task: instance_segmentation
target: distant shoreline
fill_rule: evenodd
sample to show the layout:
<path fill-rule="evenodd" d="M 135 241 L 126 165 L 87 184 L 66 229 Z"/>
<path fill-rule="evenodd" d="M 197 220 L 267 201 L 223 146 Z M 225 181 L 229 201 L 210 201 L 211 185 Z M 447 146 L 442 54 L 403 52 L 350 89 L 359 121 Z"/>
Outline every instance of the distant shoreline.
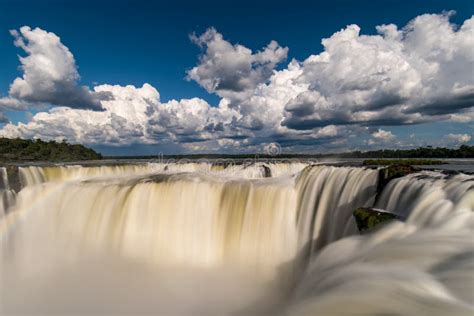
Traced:
<path fill-rule="evenodd" d="M 285 159 L 299 158 L 302 159 L 339 158 L 337 159 L 350 158 L 377 159 L 430 159 L 465 158 L 469 159 L 474 157 L 474 146 L 465 145 L 461 145 L 458 149 L 453 149 L 438 147 L 422 147 L 414 149 L 401 150 L 397 149 L 387 149 L 372 151 L 357 151 L 341 153 L 313 154 L 299 154 L 283 153 L 276 155 L 260 154 L 256 153 L 252 154 L 196 154 L 166 155 L 148 155 L 126 156 L 104 156 L 104 159 L 113 159 L 117 160 L 126 159 L 155 159 L 160 158 L 169 159 L 173 158 L 182 159 L 251 159 L 259 158 L 264 159 L 270 159 L 274 158 Z"/>
<path fill-rule="evenodd" d="M 5 164 L 16 164 L 44 162 L 50 163 L 95 161 L 110 160 L 180 160 L 182 161 L 187 159 L 193 161 L 202 159 L 221 160 L 231 159 L 235 160 L 292 159 L 301 159 L 305 160 L 318 159 L 374 159 L 378 160 L 393 159 L 401 160 L 412 159 L 426 159 L 430 160 L 437 159 L 470 159 L 474 158 L 474 146 L 462 145 L 456 149 L 427 147 L 423 147 L 403 150 L 399 149 L 387 149 L 372 151 L 355 151 L 342 153 L 312 154 L 280 153 L 274 155 L 257 153 L 251 154 L 175 154 L 164 155 L 162 154 L 154 155 L 104 156 L 85 146 L 78 144 L 70 144 L 64 141 L 62 142 L 34 140 L 0 138 L 0 163 Z M 436 161 L 428 164 L 440 164 Z"/>

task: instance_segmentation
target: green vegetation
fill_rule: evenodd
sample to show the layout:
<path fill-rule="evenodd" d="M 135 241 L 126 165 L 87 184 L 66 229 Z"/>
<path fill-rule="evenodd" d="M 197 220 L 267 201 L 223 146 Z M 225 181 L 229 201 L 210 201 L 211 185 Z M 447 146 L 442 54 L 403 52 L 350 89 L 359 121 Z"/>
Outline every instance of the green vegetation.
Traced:
<path fill-rule="evenodd" d="M 200 159 L 253 159 L 257 158 L 268 159 L 274 158 L 278 159 L 307 158 L 328 158 L 332 157 L 341 158 L 398 158 L 395 160 L 388 160 L 376 159 L 363 161 L 365 165 L 432 165 L 444 163 L 442 161 L 429 159 L 399 159 L 402 158 L 474 158 L 474 146 L 462 145 L 457 149 L 422 147 L 416 149 L 402 150 L 381 150 L 364 152 L 358 151 L 343 153 L 309 154 L 299 154 L 283 153 L 275 156 L 262 154 L 202 154 L 180 155 L 170 155 L 158 156 L 159 158 L 174 159 L 181 159 L 186 158 L 191 160 Z M 77 144 L 74 145 L 63 142 L 31 140 L 0 138 L 0 161 L 6 162 L 11 161 L 64 161 L 97 160 L 102 159 L 103 156 L 93 150 Z M 105 158 L 122 159 L 144 159 L 157 158 L 157 156 L 119 156 Z"/>
<path fill-rule="evenodd" d="M 186 158 L 191 160 L 200 159 L 253 159 L 257 158 L 266 159 L 271 159 L 273 158 L 282 159 L 303 158 L 303 159 L 318 158 L 398 158 L 474 158 L 474 146 L 462 145 L 458 149 L 422 147 L 416 149 L 400 150 L 402 149 L 392 150 L 382 150 L 362 152 L 358 151 L 342 153 L 307 154 L 282 153 L 277 155 L 257 154 L 199 154 L 177 155 L 163 155 L 119 156 L 110 156 L 104 158 L 119 159 L 151 159 L 155 158 L 178 159 Z"/>
<path fill-rule="evenodd" d="M 91 160 L 97 160 L 102 159 L 102 156 L 93 150 L 78 144 L 69 144 L 64 141 L 60 142 L 50 141 L 46 142 L 39 139 L 35 140 L 0 138 L 0 161 L 5 162 L 32 161 L 68 161 Z"/>
<path fill-rule="evenodd" d="M 394 220 L 401 220 L 401 218 L 394 214 L 374 209 L 370 208 L 357 208 L 353 213 L 358 229 L 362 233 L 375 227 L 383 223 Z"/>
<path fill-rule="evenodd" d="M 382 150 L 363 152 L 358 151 L 342 154 L 338 157 L 363 158 L 474 158 L 474 146 L 465 145 L 461 145 L 458 149 L 441 148 L 427 147 L 422 147 L 414 149 L 402 150 L 399 149 L 395 150 Z"/>
<path fill-rule="evenodd" d="M 392 180 L 396 178 L 402 177 L 415 172 L 417 172 L 420 170 L 408 164 L 404 165 L 394 164 L 380 170 L 379 171 L 379 176 L 377 189 L 378 195 L 382 192 L 385 186 Z"/>
<path fill-rule="evenodd" d="M 403 166 L 412 165 L 437 165 L 444 164 L 446 163 L 440 160 L 420 159 L 373 159 L 371 160 L 364 160 L 362 165 L 399 165 Z"/>

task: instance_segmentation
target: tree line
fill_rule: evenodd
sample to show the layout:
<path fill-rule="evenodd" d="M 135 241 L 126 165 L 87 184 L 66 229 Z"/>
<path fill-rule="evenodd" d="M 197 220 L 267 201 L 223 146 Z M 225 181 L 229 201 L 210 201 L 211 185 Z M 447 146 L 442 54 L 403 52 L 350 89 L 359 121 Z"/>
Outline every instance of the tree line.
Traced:
<path fill-rule="evenodd" d="M 172 159 L 182 159 L 184 158 L 192 160 L 197 159 L 251 159 L 260 158 L 264 159 L 307 158 L 474 158 L 474 146 L 463 145 L 456 149 L 437 147 L 421 147 L 414 149 L 388 149 L 369 151 L 356 151 L 341 153 L 298 154 L 294 153 L 282 153 L 277 155 L 259 154 L 197 154 L 175 155 L 167 155 L 153 156 L 149 155 L 137 156 L 111 156 L 105 158 L 118 159 L 151 159 L 155 158 Z"/>
<path fill-rule="evenodd" d="M 65 141 L 60 142 L 52 141 L 44 141 L 40 139 L 30 140 L 17 138 L 13 139 L 7 138 L 0 138 L 0 161 L 6 162 L 13 161 L 68 161 L 91 160 L 97 160 L 102 159 L 102 155 L 89 148 L 79 144 L 70 144 Z"/>
<path fill-rule="evenodd" d="M 456 149 L 437 147 L 421 147 L 414 149 L 385 149 L 365 152 L 357 151 L 338 155 L 339 157 L 356 158 L 474 158 L 474 146 L 462 145 Z"/>
<path fill-rule="evenodd" d="M 30 140 L 17 138 L 13 139 L 7 138 L 0 138 L 0 161 L 6 162 L 11 161 L 69 161 L 92 160 L 99 160 L 103 158 L 101 154 L 91 149 L 79 144 L 70 144 L 65 141 L 60 142 L 52 141 L 44 141 L 40 139 Z M 462 145 L 458 148 L 454 149 L 439 147 L 421 147 L 414 149 L 384 149 L 364 152 L 360 151 L 332 154 L 334 153 L 320 154 L 281 154 L 277 156 L 259 155 L 260 158 L 311 158 L 328 157 L 351 158 L 474 158 L 474 146 Z M 243 158 L 255 158 L 254 154 L 229 155 L 213 154 L 195 154 L 193 155 L 167 155 L 163 157 L 188 158 L 192 159 L 207 158 Z M 143 156 L 137 157 L 128 156 L 124 157 L 107 157 L 116 159 L 125 158 L 149 158 L 154 156 Z"/>

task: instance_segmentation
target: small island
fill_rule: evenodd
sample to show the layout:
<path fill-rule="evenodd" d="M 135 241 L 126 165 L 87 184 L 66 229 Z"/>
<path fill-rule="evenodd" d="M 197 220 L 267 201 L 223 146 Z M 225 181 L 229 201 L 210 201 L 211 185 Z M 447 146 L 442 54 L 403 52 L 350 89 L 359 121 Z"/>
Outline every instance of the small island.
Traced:
<path fill-rule="evenodd" d="M 16 138 L 17 139 L 0 138 L 0 162 L 17 162 L 40 161 L 45 161 L 54 162 L 59 161 L 64 162 L 73 161 L 94 160 L 98 160 L 102 159 L 102 155 L 89 148 L 79 144 L 70 144 L 65 141 L 60 142 L 52 141 L 44 141 L 40 139 L 31 140 Z"/>

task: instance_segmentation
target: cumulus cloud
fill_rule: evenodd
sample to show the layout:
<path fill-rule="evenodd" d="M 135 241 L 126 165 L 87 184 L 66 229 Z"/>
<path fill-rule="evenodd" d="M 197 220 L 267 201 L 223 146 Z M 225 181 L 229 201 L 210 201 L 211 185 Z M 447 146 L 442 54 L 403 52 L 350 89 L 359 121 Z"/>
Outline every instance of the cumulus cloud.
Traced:
<path fill-rule="evenodd" d="M 291 100 L 285 107 L 285 119 L 282 124 L 296 129 L 305 129 L 332 124 L 394 125 L 419 123 L 449 118 L 449 114 L 454 114 L 474 106 L 474 77 L 471 72 L 474 67 L 474 56 L 471 51 L 474 46 L 474 17 L 465 21 L 459 28 L 448 21 L 453 12 L 438 15 L 430 14 L 418 16 L 400 31 L 394 24 L 377 26 L 378 35 L 361 35 L 358 25 L 350 25 L 322 41 L 324 49 L 322 53 L 308 57 L 302 64 L 302 74 L 297 81 L 308 84 L 308 89 Z"/>
<path fill-rule="evenodd" d="M 192 35 L 191 40 L 203 49 L 197 64 L 187 72 L 187 77 L 221 98 L 217 105 L 211 105 L 201 98 L 171 100 L 163 102 L 157 89 L 146 83 L 142 87 L 102 85 L 96 86 L 91 90 L 78 84 L 79 77 L 73 56 L 56 35 L 39 29 L 21 28 L 19 32 L 13 32 L 15 44 L 26 51 L 27 56 L 20 58 L 24 74 L 12 83 L 8 97 L 0 99 L 0 106 L 11 108 L 26 108 L 48 103 L 56 106 L 49 110 L 35 114 L 28 123 L 6 124 L 0 134 L 9 137 L 39 137 L 91 144 L 125 145 L 130 144 L 175 144 L 187 150 L 212 151 L 229 151 L 256 150 L 266 144 L 277 142 L 283 147 L 296 148 L 338 148 L 349 145 L 347 140 L 362 135 L 371 137 L 365 144 L 387 144 L 396 139 L 395 135 L 379 126 L 414 124 L 444 120 L 467 123 L 474 119 L 474 78 L 471 73 L 474 68 L 474 36 L 474 16 L 457 27 L 448 21 L 453 13 L 419 15 L 401 29 L 392 24 L 377 26 L 378 35 L 363 35 L 358 25 L 350 25 L 322 41 L 323 52 L 307 57 L 304 61 L 291 60 L 286 67 L 276 68 L 287 57 L 288 49 L 273 41 L 259 51 L 254 51 L 242 45 L 229 42 L 212 27 L 200 36 Z M 446 137 L 452 141 L 467 142 L 471 136 L 467 134 L 451 134 Z M 102 112 L 86 110 L 102 108 Z"/>
<path fill-rule="evenodd" d="M 384 129 L 378 129 L 378 131 L 372 133 L 372 137 L 383 141 L 390 141 L 395 139 L 396 138 L 394 134 L 392 132 L 383 130 Z"/>
<path fill-rule="evenodd" d="M 232 128 L 232 123 L 238 115 L 237 112 L 227 107 L 226 103 L 222 103 L 217 107 L 212 107 L 204 100 L 197 98 L 192 99 L 172 100 L 168 102 L 159 104 L 150 109 L 151 113 L 149 118 L 147 131 L 150 139 L 157 141 L 161 139 L 166 138 L 178 143 L 192 143 L 221 138 L 238 138 L 240 134 L 238 130 Z"/>
<path fill-rule="evenodd" d="M 199 64 L 188 71 L 188 78 L 195 81 L 209 92 L 218 94 L 219 96 L 233 98 L 240 98 L 248 96 L 247 92 L 251 92 L 259 84 L 266 82 L 271 76 L 276 65 L 286 59 L 288 48 L 280 46 L 276 41 L 272 41 L 262 50 L 254 53 L 248 48 L 242 45 L 236 44 L 234 45 L 224 39 L 222 35 L 213 28 L 209 28 L 205 33 L 199 36 L 192 35 L 191 40 L 202 48 L 204 52 L 199 61 Z"/>
<path fill-rule="evenodd" d="M 28 123 L 8 124 L 1 130 L 0 135 L 8 137 L 21 137 L 28 138 L 39 137 L 47 139 L 66 139 L 72 142 L 91 144 L 102 144 L 121 145 L 133 143 L 147 143 L 145 132 L 148 118 L 147 109 L 159 102 L 159 92 L 150 85 L 146 84 L 139 88 L 132 86 L 121 86 L 101 85 L 95 87 L 95 93 L 106 93 L 112 95 L 112 99 L 101 102 L 105 111 L 93 111 L 81 109 L 74 109 L 67 107 L 56 107 L 46 112 L 40 112 L 34 115 Z"/>
<path fill-rule="evenodd" d="M 367 141 L 368 146 L 369 145 L 374 145 L 378 144 L 391 142 L 395 140 L 397 138 L 396 137 L 391 131 L 387 131 L 382 129 L 378 129 L 378 130 L 371 133 L 372 138 Z"/>
<path fill-rule="evenodd" d="M 38 105 L 49 105 L 98 110 L 102 109 L 101 101 L 109 98 L 110 94 L 90 91 L 88 87 L 78 85 L 79 76 L 73 55 L 66 46 L 62 44 L 60 38 L 53 33 L 45 31 L 39 28 L 32 29 L 25 25 L 18 30 L 9 31 L 15 39 L 14 44 L 25 51 L 26 57 L 19 57 L 23 76 L 15 79 L 10 86 L 8 97 L 0 98 L 0 107 L 11 109 L 24 109 Z"/>
<path fill-rule="evenodd" d="M 447 139 L 451 141 L 453 141 L 459 143 L 465 143 L 470 141 L 471 139 L 471 135 L 465 134 L 455 134 L 449 133 L 451 134 L 446 135 Z"/>
<path fill-rule="evenodd" d="M 450 117 L 450 121 L 461 123 L 467 123 L 473 121 L 474 121 L 474 109 L 472 106 L 471 108 L 466 110 L 459 113 L 451 114 Z"/>
<path fill-rule="evenodd" d="M 94 88 L 95 92 L 102 92 L 110 94 L 112 98 L 106 101 L 102 101 L 104 111 L 92 111 L 81 109 L 74 109 L 67 107 L 56 107 L 46 112 L 40 112 L 34 115 L 28 123 L 8 124 L 0 131 L 0 135 L 7 137 L 19 137 L 30 138 L 37 137 L 60 140 L 65 138 L 72 142 L 91 144 L 122 145 L 137 143 L 145 144 L 188 143 L 224 138 L 238 138 L 239 130 L 229 130 L 237 113 L 223 104 L 219 107 L 212 107 L 205 101 L 198 98 L 177 100 L 161 103 L 159 92 L 152 86 L 144 83 L 143 87 L 111 85 L 101 85 Z"/>

